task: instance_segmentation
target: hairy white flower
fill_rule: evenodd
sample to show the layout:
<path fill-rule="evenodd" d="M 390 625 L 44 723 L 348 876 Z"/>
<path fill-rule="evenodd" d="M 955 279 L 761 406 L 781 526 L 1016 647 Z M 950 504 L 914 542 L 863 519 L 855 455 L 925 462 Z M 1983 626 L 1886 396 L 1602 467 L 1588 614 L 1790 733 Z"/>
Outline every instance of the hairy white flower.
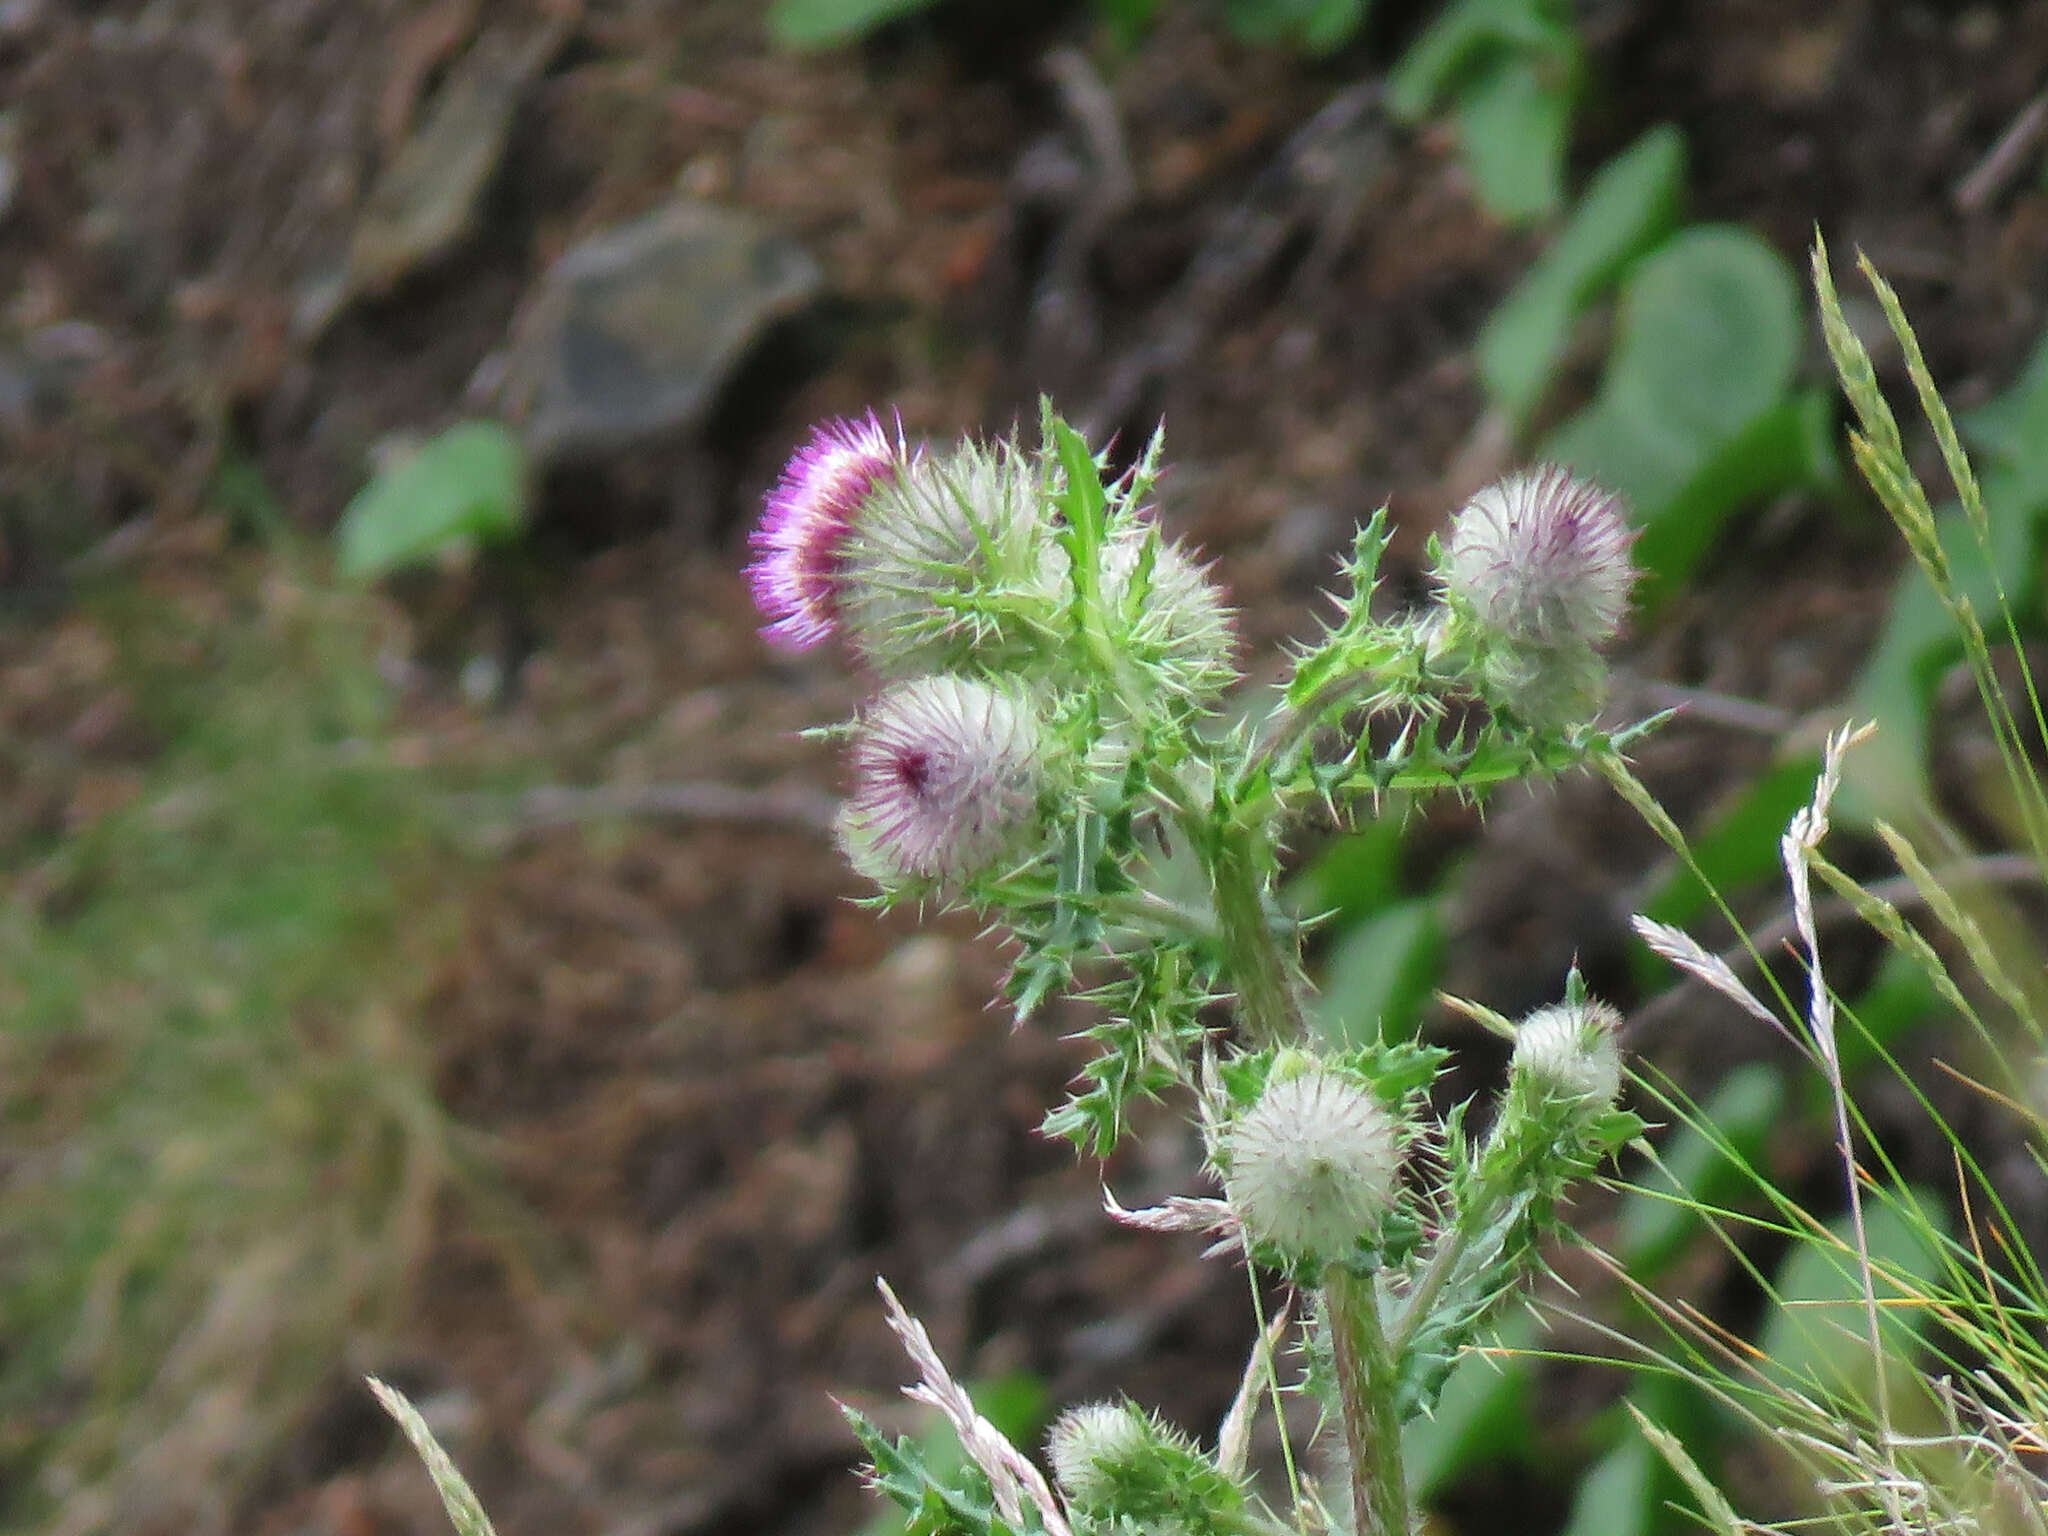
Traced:
<path fill-rule="evenodd" d="M 1036 713 L 1020 695 L 977 680 L 940 674 L 890 686 L 873 702 L 856 727 L 851 756 L 854 783 L 841 818 L 842 835 L 856 866 L 879 880 L 964 878 L 983 871 L 1009 853 L 1032 824 L 1043 775 L 1042 730 Z"/>
<path fill-rule="evenodd" d="M 1487 626 L 1505 639 L 1533 644 L 1601 646 L 1615 635 L 1625 614 L 1634 573 L 1627 554 L 1632 539 L 1619 498 L 1555 465 L 1545 465 L 1508 477 L 1480 491 L 1452 519 L 1439 576 L 1447 591 L 1462 599 Z"/>
<path fill-rule="evenodd" d="M 1234 635 L 1231 611 L 1206 571 L 1176 542 L 1156 535 L 1144 523 L 1132 523 L 1110 538 L 1103 551 L 1104 601 L 1114 614 L 1122 605 L 1135 604 L 1128 641 L 1141 660 L 1160 667 L 1178 691 L 1193 696 L 1217 692 L 1236 677 L 1232 662 Z M 1148 546 L 1153 551 L 1140 599 L 1137 588 Z"/>
<path fill-rule="evenodd" d="M 1258 1102 L 1231 1126 L 1225 1136 L 1227 1194 L 1251 1238 L 1272 1244 L 1294 1258 L 1335 1258 L 1349 1251 L 1393 1207 L 1402 1151 L 1395 1122 L 1370 1089 L 1335 1073 L 1314 1068 L 1268 1082 Z"/>
<path fill-rule="evenodd" d="M 1527 1015 L 1516 1031 L 1510 1071 L 1538 1084 L 1554 1097 L 1576 1100 L 1604 1109 L 1613 1106 L 1621 1089 L 1621 1056 L 1618 1038 L 1622 1018 L 1616 1010 L 1604 1003 L 1589 1000 L 1581 1004 L 1556 1004 Z"/>

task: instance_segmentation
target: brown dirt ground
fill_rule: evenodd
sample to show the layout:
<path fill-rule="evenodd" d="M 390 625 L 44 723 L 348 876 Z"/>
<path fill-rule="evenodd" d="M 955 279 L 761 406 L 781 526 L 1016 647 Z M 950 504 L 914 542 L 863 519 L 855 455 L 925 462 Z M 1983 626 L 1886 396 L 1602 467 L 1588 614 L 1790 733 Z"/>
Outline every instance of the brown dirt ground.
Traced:
<path fill-rule="evenodd" d="M 566 783 L 711 780 L 830 789 L 829 755 L 789 733 L 847 711 L 858 685 L 828 661 L 791 664 L 761 650 L 737 575 L 745 517 L 807 420 L 889 402 L 917 432 L 1007 425 L 1045 387 L 1130 435 L 1163 413 L 1173 435 L 1164 514 L 1218 558 L 1255 646 L 1295 632 L 1345 530 L 1391 498 L 1412 583 L 1422 538 L 1473 472 L 1471 335 L 1534 247 L 1477 212 L 1443 136 L 1387 133 L 1350 217 L 1301 205 L 1265 260 L 1231 245 L 1231 218 L 1265 207 L 1289 137 L 1335 93 L 1384 64 L 1425 7 L 1388 5 L 1354 51 L 1317 65 L 1237 47 L 1181 5 L 1108 78 L 1136 189 L 1074 257 L 1059 247 L 1100 184 L 1041 56 L 1086 37 L 1085 17 L 1052 11 L 1024 37 L 995 5 L 823 59 L 774 55 L 752 4 L 598 0 L 218 0 L 84 6 L 0 3 L 0 99 L 15 122 L 16 193 L 0 222 L 0 341 L 36 360 L 37 398 L 0 409 L 0 727 L 53 748 L 1 789 L 0 836 L 89 820 L 148 760 L 67 597 L 80 573 L 222 541 L 207 489 L 224 452 L 251 458 L 296 523 L 325 528 L 379 437 L 450 420 L 553 254 L 680 187 L 753 210 L 809 245 L 838 293 L 824 366 L 752 385 L 715 417 L 702 444 L 653 445 L 551 482 L 536 541 L 547 575 L 519 621 L 513 701 L 480 724 L 424 641 L 407 708 L 420 753 L 547 761 Z M 870 1287 L 889 1274 L 964 1374 L 1030 1367 L 1062 1397 L 1123 1391 L 1200 1427 L 1221 1411 L 1245 1335 L 1242 1277 L 1181 1245 L 1121 1235 L 1095 1216 L 1097 1174 L 1033 1132 L 1076 1060 L 1054 1023 L 1014 1032 L 988 1007 L 998 957 L 961 925 L 869 916 L 826 839 L 800 827 L 745 829 L 656 820 L 531 831 L 490 866 L 424 1018 L 446 1105 L 494 1139 L 547 1239 L 519 1254 L 450 1207 L 385 1370 L 424 1393 L 471 1401 L 457 1444 L 505 1532 L 846 1531 L 864 1517 L 831 1395 L 882 1405 L 904 1374 Z M 2041 328 L 2048 291 L 2048 198 L 2032 168 L 1981 211 L 1957 213 L 1951 192 L 2048 74 L 2048 14 L 2026 4 L 1946 6 L 1847 0 L 1589 4 L 1595 85 L 1576 142 L 1588 168 L 1664 117 L 1688 130 L 1697 216 L 1748 221 L 1797 254 L 1815 222 L 1892 273 L 1964 404 L 2006 380 Z M 1794 502 L 1743 521 L 1699 586 L 1633 644 L 1634 673 L 1810 711 L 1836 695 L 1874 626 L 1891 558 L 1873 529 Z M 562 15 L 571 35 L 527 97 L 481 229 L 451 258 L 304 343 L 289 325 L 298 290 L 342 249 L 367 181 L 478 23 L 532 25 Z M 1421 829 L 1424 862 L 1470 851 L 1448 984 L 1506 1008 L 1532 1000 L 1575 950 L 1616 975 L 1622 901 L 1654 850 L 1591 785 L 1568 784 L 1473 817 L 1448 812 Z M 248 1532 L 350 1535 L 436 1529 L 419 1480 L 339 1382 L 237 1523 Z M 1689 814 L 1766 758 L 1767 741 L 1681 724 L 1645 752 L 1645 774 Z M 1108 383 L 1185 311 L 1205 251 L 1225 278 L 1185 361 L 1118 398 Z M 498 621 L 487 603 L 423 595 L 413 619 L 459 657 Z M 1186 1185 L 1194 1153 L 1174 1130 L 1111 1177 L 1138 1193 Z"/>

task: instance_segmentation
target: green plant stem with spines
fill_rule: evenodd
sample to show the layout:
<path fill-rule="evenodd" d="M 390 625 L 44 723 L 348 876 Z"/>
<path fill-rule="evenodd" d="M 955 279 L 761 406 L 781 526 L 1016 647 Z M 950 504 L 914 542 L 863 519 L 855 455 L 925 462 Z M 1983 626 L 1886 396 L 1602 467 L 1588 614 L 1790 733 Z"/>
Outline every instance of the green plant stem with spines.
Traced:
<path fill-rule="evenodd" d="M 1397 1398 L 1399 1354 L 1383 1328 L 1376 1278 L 1333 1263 L 1323 1273 L 1323 1290 L 1345 1438 L 1356 1536 L 1409 1536 L 1410 1519 Z"/>
<path fill-rule="evenodd" d="M 1303 1041 L 1308 1034 L 1296 962 L 1277 939 L 1268 916 L 1260 871 L 1262 864 L 1256 833 L 1232 827 L 1220 831 L 1199 822 L 1185 828 L 1201 847 L 1204 843 L 1217 922 L 1225 958 L 1224 974 L 1237 988 L 1239 1020 L 1253 1048 L 1271 1048 Z"/>

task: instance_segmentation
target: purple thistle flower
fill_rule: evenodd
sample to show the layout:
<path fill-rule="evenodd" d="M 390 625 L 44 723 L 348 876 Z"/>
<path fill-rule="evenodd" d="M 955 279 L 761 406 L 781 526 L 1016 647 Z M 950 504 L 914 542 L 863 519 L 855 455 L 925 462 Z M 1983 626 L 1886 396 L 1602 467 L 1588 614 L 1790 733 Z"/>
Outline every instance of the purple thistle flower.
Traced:
<path fill-rule="evenodd" d="M 836 419 L 815 426 L 808 440 L 788 462 L 776 487 L 766 496 L 763 515 L 749 542 L 756 555 L 746 571 L 756 606 L 771 620 L 761 631 L 771 642 L 800 651 L 828 639 L 836 627 L 842 564 L 846 542 L 861 508 L 877 485 L 892 480 L 909 457 L 900 437 L 893 441 L 872 412 L 861 420 Z"/>
<path fill-rule="evenodd" d="M 942 674 L 893 685 L 881 694 L 858 722 L 851 755 L 854 783 L 842 817 L 842 833 L 857 866 L 879 880 L 963 878 L 984 871 L 1014 848 L 1033 820 L 1042 776 L 1041 730 L 1037 716 L 1019 696 L 977 680 Z"/>
<path fill-rule="evenodd" d="M 1483 488 L 1453 517 L 1439 575 L 1447 590 L 1465 601 L 1488 627 L 1506 639 L 1545 645 L 1580 643 L 1597 647 L 1614 637 L 1625 614 L 1634 574 L 1627 552 L 1633 539 L 1619 498 L 1555 465 L 1542 465 Z"/>

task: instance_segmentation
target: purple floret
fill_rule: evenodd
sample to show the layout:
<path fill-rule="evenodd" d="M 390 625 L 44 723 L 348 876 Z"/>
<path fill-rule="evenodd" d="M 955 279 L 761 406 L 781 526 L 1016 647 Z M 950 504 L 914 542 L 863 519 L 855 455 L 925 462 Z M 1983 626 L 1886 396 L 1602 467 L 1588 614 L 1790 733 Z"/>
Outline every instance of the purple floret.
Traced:
<path fill-rule="evenodd" d="M 862 506 L 877 484 L 895 477 L 906 456 L 900 439 L 892 439 L 873 412 L 861 420 L 837 419 L 819 424 L 786 466 L 775 488 L 765 498 L 763 515 L 749 542 L 756 555 L 746 571 L 756 605 L 770 621 L 761 631 L 772 642 L 791 649 L 807 649 L 829 638 L 836 627 L 838 591 L 845 543 Z"/>

